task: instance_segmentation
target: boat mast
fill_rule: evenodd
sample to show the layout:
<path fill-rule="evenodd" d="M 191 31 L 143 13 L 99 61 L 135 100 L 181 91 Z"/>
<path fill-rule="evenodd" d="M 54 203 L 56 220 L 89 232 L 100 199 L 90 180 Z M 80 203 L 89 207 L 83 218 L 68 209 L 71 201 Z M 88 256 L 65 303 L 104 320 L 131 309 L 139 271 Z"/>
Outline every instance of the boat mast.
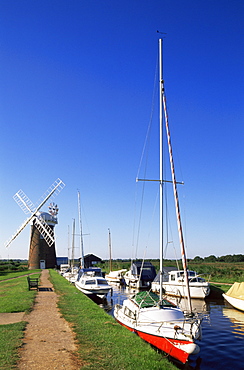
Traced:
<path fill-rule="evenodd" d="M 110 273 L 112 270 L 112 258 L 111 243 L 111 236 L 110 229 L 108 229 L 109 233 L 108 238 L 109 244 L 109 248 L 110 262 Z"/>
<path fill-rule="evenodd" d="M 160 223 L 159 227 L 160 231 L 160 286 L 160 301 L 162 300 L 163 290 L 162 292 L 163 286 L 162 288 L 163 280 L 163 109 L 162 105 L 163 89 L 163 74 L 162 51 L 162 39 L 159 39 L 159 100 L 160 98 L 159 105 L 159 115 L 160 137 L 160 175 L 159 173 L 160 179 L 160 183 L 159 181 L 160 187 Z"/>
<path fill-rule="evenodd" d="M 174 193 L 175 205 L 177 221 L 181 249 L 182 261 L 184 273 L 184 278 L 186 285 L 189 311 L 192 312 L 192 308 L 190 296 L 189 282 L 188 277 L 188 272 L 186 255 L 184 242 L 182 225 L 181 218 L 179 203 L 177 187 L 173 157 L 171 141 L 168 119 L 166 100 L 166 96 L 165 96 L 163 76 L 161 76 L 160 82 L 160 87 L 162 102 L 160 106 L 163 104 L 164 114 L 167 137 L 169 154 L 170 160 L 172 180 Z M 161 52 L 162 50 L 162 38 L 159 41 Z M 160 180 L 161 183 L 161 177 Z"/>
<path fill-rule="evenodd" d="M 75 237 L 75 219 L 73 219 L 73 224 L 72 239 L 72 259 L 71 266 L 73 272 L 74 264 L 74 251 L 75 239 L 74 241 Z"/>
<path fill-rule="evenodd" d="M 79 190 L 78 192 L 78 206 L 79 216 L 80 232 L 80 248 L 81 264 L 81 268 L 82 268 L 86 267 L 84 265 L 84 254 L 83 239 L 82 228 L 81 211 L 80 194 Z"/>

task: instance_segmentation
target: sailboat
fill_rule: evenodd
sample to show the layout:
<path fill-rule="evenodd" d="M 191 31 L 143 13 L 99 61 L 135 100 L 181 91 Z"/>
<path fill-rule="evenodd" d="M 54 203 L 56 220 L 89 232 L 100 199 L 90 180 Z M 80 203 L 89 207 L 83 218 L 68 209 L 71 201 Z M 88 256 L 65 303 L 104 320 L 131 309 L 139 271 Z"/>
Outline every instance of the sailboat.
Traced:
<path fill-rule="evenodd" d="M 85 268 L 84 258 L 83 237 L 82 231 L 81 212 L 80 197 L 80 193 L 78 190 L 78 207 L 79 211 L 80 231 L 80 242 L 81 262 L 81 266 L 77 274 L 75 282 L 74 282 L 77 289 L 81 291 L 85 294 L 89 296 L 94 294 L 102 298 L 106 297 L 107 295 L 112 289 L 105 278 L 103 276 L 101 268 L 95 267 L 91 267 Z"/>
<path fill-rule="evenodd" d="M 163 142 L 163 110 L 164 112 L 166 129 L 170 159 L 172 179 L 176 209 L 178 227 L 180 240 L 185 281 L 188 282 L 186 257 L 180 216 L 177 190 L 169 129 L 163 78 L 162 73 L 162 39 L 159 39 L 159 80 L 160 102 L 160 112 L 159 116 L 160 126 L 160 178 L 159 182 L 160 188 L 160 296 L 152 292 L 140 292 L 125 300 L 122 305 L 116 303 L 114 311 L 114 317 L 120 324 L 136 334 L 149 343 L 182 363 L 186 363 L 190 354 L 197 354 L 200 350 L 199 346 L 196 344 L 196 340 L 201 339 L 201 319 L 198 315 L 193 313 L 192 309 L 189 289 L 189 285 L 186 283 L 188 300 L 188 310 L 184 312 L 178 307 L 167 300 L 163 298 L 162 284 L 163 266 L 163 164 L 163 156 L 162 152 Z"/>
<path fill-rule="evenodd" d="M 132 288 L 140 289 L 141 288 L 146 288 L 150 287 L 152 282 L 154 279 L 156 275 L 156 271 L 154 266 L 149 262 L 145 262 L 143 258 L 143 261 L 135 261 L 131 263 L 131 265 L 130 270 L 125 273 L 124 277 L 126 285 Z"/>
<path fill-rule="evenodd" d="M 74 251 L 75 245 L 74 241 L 75 233 L 75 219 L 73 219 L 73 227 L 72 244 L 72 250 L 71 263 L 69 268 L 63 273 L 63 277 L 65 277 L 69 282 L 74 283 L 76 280 L 78 271 L 78 267 L 74 265 Z"/>
<path fill-rule="evenodd" d="M 124 275 L 127 270 L 127 269 L 114 270 L 113 272 L 112 267 L 112 255 L 111 238 L 111 234 L 110 229 L 107 230 L 109 231 L 108 238 L 109 249 L 110 261 L 110 272 L 104 276 L 109 283 L 121 284 L 122 286 L 124 283 Z"/>

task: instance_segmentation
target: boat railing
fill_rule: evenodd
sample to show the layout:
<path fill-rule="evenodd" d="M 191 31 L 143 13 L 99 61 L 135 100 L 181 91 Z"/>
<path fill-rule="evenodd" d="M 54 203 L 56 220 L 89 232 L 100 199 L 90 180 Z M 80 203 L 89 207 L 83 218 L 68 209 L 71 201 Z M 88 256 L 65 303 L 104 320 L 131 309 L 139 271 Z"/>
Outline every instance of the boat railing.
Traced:
<path fill-rule="evenodd" d="M 186 330 L 186 325 L 190 325 L 190 330 L 188 327 L 187 329 L 190 333 L 192 332 L 192 328 L 194 324 L 199 322 L 199 324 L 201 320 L 197 317 L 191 317 L 183 319 L 174 319 L 174 326 L 172 326 L 172 320 L 156 321 L 158 320 L 142 320 L 142 315 L 140 315 L 140 318 L 136 317 L 136 322 L 138 326 L 150 325 L 159 325 L 157 331 L 159 333 L 162 328 L 166 328 L 169 329 L 170 327 L 178 332 L 181 328 L 182 331 Z"/>
<path fill-rule="evenodd" d="M 208 275 L 208 278 L 209 279 L 204 279 L 206 283 L 207 281 L 209 283 L 211 276 L 211 274 L 206 274 L 202 273 L 204 274 L 198 274 L 190 279 L 189 278 L 189 283 L 193 281 L 195 281 L 193 280 L 198 278 L 198 277 L 202 278 L 202 276 L 206 275 Z"/>

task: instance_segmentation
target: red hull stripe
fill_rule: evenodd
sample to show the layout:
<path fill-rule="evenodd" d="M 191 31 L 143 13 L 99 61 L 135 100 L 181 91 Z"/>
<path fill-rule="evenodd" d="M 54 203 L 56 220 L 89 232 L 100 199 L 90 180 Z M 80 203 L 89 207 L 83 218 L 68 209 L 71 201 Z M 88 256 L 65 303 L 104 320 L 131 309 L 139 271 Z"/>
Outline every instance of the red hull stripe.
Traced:
<path fill-rule="evenodd" d="M 167 339 L 169 338 L 160 337 L 150 334 L 145 333 L 131 328 L 127 326 L 119 321 L 120 324 L 125 327 L 132 332 L 136 333 L 141 338 L 152 345 L 166 353 L 172 357 L 178 360 L 184 364 L 188 361 L 189 354 L 182 350 L 177 347 L 173 344 L 182 343 L 182 341 L 172 340 Z M 184 341 L 183 344 L 191 343 L 192 342 Z"/>

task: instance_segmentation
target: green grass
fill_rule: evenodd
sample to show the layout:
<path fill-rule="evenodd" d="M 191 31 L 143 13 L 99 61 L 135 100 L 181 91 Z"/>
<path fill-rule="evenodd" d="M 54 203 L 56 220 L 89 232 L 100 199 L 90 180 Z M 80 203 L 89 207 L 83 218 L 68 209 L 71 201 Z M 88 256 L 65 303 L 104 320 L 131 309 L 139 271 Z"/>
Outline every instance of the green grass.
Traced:
<path fill-rule="evenodd" d="M 225 293 L 230 289 L 231 285 L 225 285 L 214 283 L 210 284 L 211 286 L 211 290 L 218 291 L 222 294 L 223 293 Z"/>
<path fill-rule="evenodd" d="M 22 343 L 23 331 L 26 325 L 25 321 L 18 323 L 6 325 L 0 325 L 0 369 L 5 370 L 16 369 L 16 364 L 19 358 L 18 355 L 18 349 Z"/>
<path fill-rule="evenodd" d="M 94 369 L 118 369 L 123 370 L 148 369 L 153 370 L 166 369 L 164 370 L 176 369 L 176 367 L 172 364 L 161 354 L 156 352 L 151 346 L 129 331 L 118 324 L 114 319 L 88 298 L 54 271 L 51 271 L 51 279 L 54 285 L 55 291 L 60 294 L 59 305 L 62 314 L 67 321 L 71 323 L 76 334 L 79 345 L 79 355 L 83 365 L 81 370 Z"/>
<path fill-rule="evenodd" d="M 15 278 L 20 276 L 29 275 L 35 273 L 39 273 L 39 276 L 41 270 L 37 269 L 39 270 L 26 270 L 14 272 L 6 271 L 1 271 L 0 274 L 0 281 L 4 281 L 3 280 Z"/>
<path fill-rule="evenodd" d="M 0 313 L 23 312 L 27 312 L 31 310 L 33 306 L 34 299 L 38 291 L 29 291 L 26 276 L 22 276 L 26 274 L 26 272 L 22 272 L 18 273 L 14 272 L 15 273 L 10 273 L 0 276 L 6 278 L 1 280 L 0 285 Z M 0 369 L 5 370 L 16 369 L 16 364 L 18 360 L 18 349 L 22 343 L 23 332 L 27 322 L 20 322 L 6 325 L 0 325 Z M 15 279 L 9 280 L 5 280 L 15 276 L 21 276 Z M 40 274 L 40 273 L 32 275 L 37 278 Z"/>
<path fill-rule="evenodd" d="M 19 278 L 10 280 L 2 281 L 0 283 L 0 313 L 11 312 L 18 312 L 29 311 L 32 307 L 34 299 L 38 291 L 33 290 L 29 291 L 28 288 L 27 277 L 20 277 Z M 35 274 L 34 277 L 37 277 L 41 274 Z"/>

